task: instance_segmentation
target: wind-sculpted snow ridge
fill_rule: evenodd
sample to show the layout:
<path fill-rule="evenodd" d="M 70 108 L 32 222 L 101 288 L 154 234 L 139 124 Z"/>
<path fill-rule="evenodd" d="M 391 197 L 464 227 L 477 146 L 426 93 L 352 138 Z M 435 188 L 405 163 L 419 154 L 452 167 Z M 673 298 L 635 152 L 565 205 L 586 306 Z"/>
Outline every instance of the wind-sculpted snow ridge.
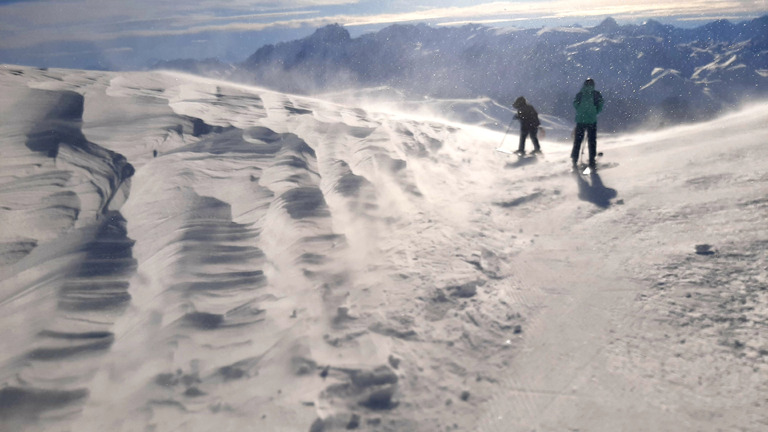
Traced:
<path fill-rule="evenodd" d="M 435 350 L 425 363 L 416 352 L 406 368 L 400 363 L 412 355 L 392 347 L 408 341 L 442 338 L 416 331 L 421 308 L 433 309 L 427 322 L 440 322 L 470 294 L 438 301 L 430 294 L 413 305 L 409 291 L 421 284 L 481 286 L 472 264 L 460 256 L 440 265 L 460 266 L 459 274 L 427 282 L 410 262 L 418 257 L 452 256 L 453 241 L 448 233 L 429 243 L 427 254 L 417 253 L 420 230 L 434 230 L 433 221 L 451 202 L 420 187 L 425 177 L 443 177 L 442 182 L 456 182 L 439 160 L 451 161 L 460 128 L 436 121 L 414 120 L 399 114 L 368 113 L 365 109 L 169 73 L 116 74 L 6 67 L 1 80 L 13 103 L 3 107 L 13 121 L 4 122 L 2 203 L 3 231 L 2 301 L 4 329 L 19 328 L 19 332 L 2 334 L 2 423 L 29 430 L 173 430 L 183 426 L 197 430 L 250 428 L 256 421 L 263 430 L 333 430 L 357 423 L 375 428 L 418 428 L 422 420 L 396 410 L 417 411 L 432 399 L 425 394 L 401 403 L 414 386 L 437 384 L 436 378 L 400 381 L 405 369 L 436 365 L 442 350 Z M 445 216 L 463 221 L 471 213 L 464 207 Z M 409 296 L 386 296 L 389 285 Z"/>
<path fill-rule="evenodd" d="M 135 170 L 125 157 L 87 140 L 81 130 L 84 97 L 70 90 L 37 90 L 14 87 L 3 81 L 3 91 L 13 103 L 4 107 L 2 131 L 3 143 L 0 224 L 0 269 L 0 302 L 3 308 L 2 327 L 14 330 L 15 338 L 2 338 L 3 387 L 0 391 L 0 415 L 4 425 L 16 430 L 25 422 L 51 411 L 63 416 L 74 406 L 82 405 L 89 393 L 88 386 L 100 357 L 115 342 L 111 326 L 130 301 L 128 282 L 136 267 L 131 251 L 133 243 L 126 235 L 125 221 L 117 210 L 128 195 L 129 181 Z"/>

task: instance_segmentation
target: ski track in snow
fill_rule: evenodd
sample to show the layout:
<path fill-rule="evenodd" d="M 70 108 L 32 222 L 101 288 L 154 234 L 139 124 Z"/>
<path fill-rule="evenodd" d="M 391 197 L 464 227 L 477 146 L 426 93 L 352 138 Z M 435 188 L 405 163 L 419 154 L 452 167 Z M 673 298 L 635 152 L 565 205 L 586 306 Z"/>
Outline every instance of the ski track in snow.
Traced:
<path fill-rule="evenodd" d="M 0 85 L 9 102 L 2 105 L 0 176 L 0 418 L 3 430 L 311 430 L 677 430 L 681 427 L 760 429 L 763 380 L 768 352 L 760 331 L 765 325 L 765 193 L 765 105 L 716 122 L 600 140 L 608 156 L 597 176 L 567 174 L 569 145 L 544 141 L 545 157 L 516 160 L 496 151 L 501 133 L 370 105 L 351 106 L 171 73 L 111 73 L 2 67 Z M 727 417 L 727 392 L 737 390 L 733 382 L 749 382 L 736 418 Z M 725 379 L 706 371 L 702 357 L 731 372 Z M 722 251 L 692 256 L 694 244 L 710 242 Z M 740 273 L 727 296 L 721 289 Z"/>

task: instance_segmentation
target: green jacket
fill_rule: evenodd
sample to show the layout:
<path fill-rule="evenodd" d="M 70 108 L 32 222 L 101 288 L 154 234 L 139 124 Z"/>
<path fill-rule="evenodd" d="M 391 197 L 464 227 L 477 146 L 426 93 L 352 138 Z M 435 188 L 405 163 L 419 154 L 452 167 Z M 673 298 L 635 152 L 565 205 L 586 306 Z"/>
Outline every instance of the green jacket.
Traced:
<path fill-rule="evenodd" d="M 602 95 L 594 89 L 594 86 L 584 85 L 579 93 L 574 97 L 573 105 L 576 110 L 576 116 L 575 121 L 579 124 L 597 124 L 597 115 L 602 111 L 604 103 Z"/>

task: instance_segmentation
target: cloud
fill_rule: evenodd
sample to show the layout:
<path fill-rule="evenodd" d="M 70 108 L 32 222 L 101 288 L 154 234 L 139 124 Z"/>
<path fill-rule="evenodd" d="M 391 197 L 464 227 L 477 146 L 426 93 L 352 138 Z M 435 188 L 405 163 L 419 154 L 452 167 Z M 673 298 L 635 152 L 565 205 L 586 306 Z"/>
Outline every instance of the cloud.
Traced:
<path fill-rule="evenodd" d="M 542 1 L 529 1 L 485 3 L 467 7 L 436 8 L 397 14 L 386 14 L 355 18 L 344 24 L 351 25 L 358 25 L 412 21 L 431 21 L 451 19 L 463 22 L 471 21 L 537 19 L 575 18 L 579 17 L 612 16 L 616 18 L 659 17 L 683 17 L 694 18 L 703 14 L 714 16 L 732 16 L 763 14 L 768 12 L 768 3 L 764 1 L 733 0 L 727 1 L 696 0 L 692 1 L 647 0 L 625 0 L 621 2 L 602 0 L 582 0 L 577 2 L 556 0 Z"/>
<path fill-rule="evenodd" d="M 0 48 L 16 48 L 35 45 L 42 42 L 59 40 L 72 41 L 94 41 L 114 39 L 135 35 L 140 36 L 144 32 L 167 30 L 171 34 L 179 34 L 178 30 L 185 30 L 191 34 L 199 33 L 198 28 L 226 22 L 249 21 L 255 23 L 288 20 L 292 17 L 318 13 L 300 9 L 310 7 L 330 7 L 356 4 L 359 0 L 231 0 L 225 2 L 214 0 L 186 0 L 181 7 L 177 0 L 42 0 L 5 3 L 0 0 Z M 219 31 L 226 31 L 226 27 L 219 27 Z"/>
<path fill-rule="evenodd" d="M 718 20 L 742 20 L 746 18 L 757 18 L 760 16 L 757 14 L 750 16 L 735 16 L 737 15 L 730 16 L 726 15 L 708 16 L 700 16 L 684 17 L 678 18 L 678 21 L 691 21 L 708 22 Z"/>
<path fill-rule="evenodd" d="M 116 48 L 102 49 L 90 49 L 74 51 L 61 51 L 38 53 L 31 53 L 30 55 L 34 57 L 70 57 L 87 55 L 106 54 L 115 54 L 131 52 L 135 50 L 130 47 L 114 47 Z"/>
<path fill-rule="evenodd" d="M 481 23 L 498 23 L 528 20 L 560 20 L 570 18 L 611 16 L 618 19 L 673 17 L 682 20 L 699 20 L 703 17 L 718 18 L 750 17 L 768 12 L 768 1 L 730 0 L 692 0 L 687 1 L 653 0 L 624 0 L 620 2 L 604 0 L 544 0 L 500 1 L 460 7 L 431 7 L 438 2 L 408 2 L 410 10 L 394 13 L 365 13 L 366 0 L 233 0 L 225 2 L 210 0 L 187 0 L 180 9 L 176 0 L 42 0 L 32 2 L 0 3 L 0 48 L 19 48 L 49 41 L 102 41 L 128 37 L 155 37 L 189 35 L 213 32 L 243 32 L 282 28 L 317 27 L 332 23 L 349 26 L 382 25 L 395 23 L 428 21 L 437 24 L 474 22 Z M 398 3 L 401 11 L 406 3 Z"/>

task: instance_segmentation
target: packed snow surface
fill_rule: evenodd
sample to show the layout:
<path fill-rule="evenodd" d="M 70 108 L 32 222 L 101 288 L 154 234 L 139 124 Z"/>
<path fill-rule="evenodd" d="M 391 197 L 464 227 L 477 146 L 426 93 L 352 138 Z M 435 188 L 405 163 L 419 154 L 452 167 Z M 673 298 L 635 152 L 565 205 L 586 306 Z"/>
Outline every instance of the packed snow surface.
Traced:
<path fill-rule="evenodd" d="M 37 69 L 0 65 L 0 430 L 5 431 L 487 431 L 593 431 L 766 430 L 768 426 L 768 178 L 768 104 L 757 104 L 712 122 L 618 136 L 599 136 L 599 171 L 593 175 L 569 174 L 569 143 L 545 138 L 541 158 L 519 158 L 495 150 L 517 148 L 517 134 L 486 128 L 478 107 L 489 101 L 451 102 L 456 115 L 449 119 L 428 116 L 428 108 L 350 99 L 343 104 L 171 73 L 115 73 Z"/>

